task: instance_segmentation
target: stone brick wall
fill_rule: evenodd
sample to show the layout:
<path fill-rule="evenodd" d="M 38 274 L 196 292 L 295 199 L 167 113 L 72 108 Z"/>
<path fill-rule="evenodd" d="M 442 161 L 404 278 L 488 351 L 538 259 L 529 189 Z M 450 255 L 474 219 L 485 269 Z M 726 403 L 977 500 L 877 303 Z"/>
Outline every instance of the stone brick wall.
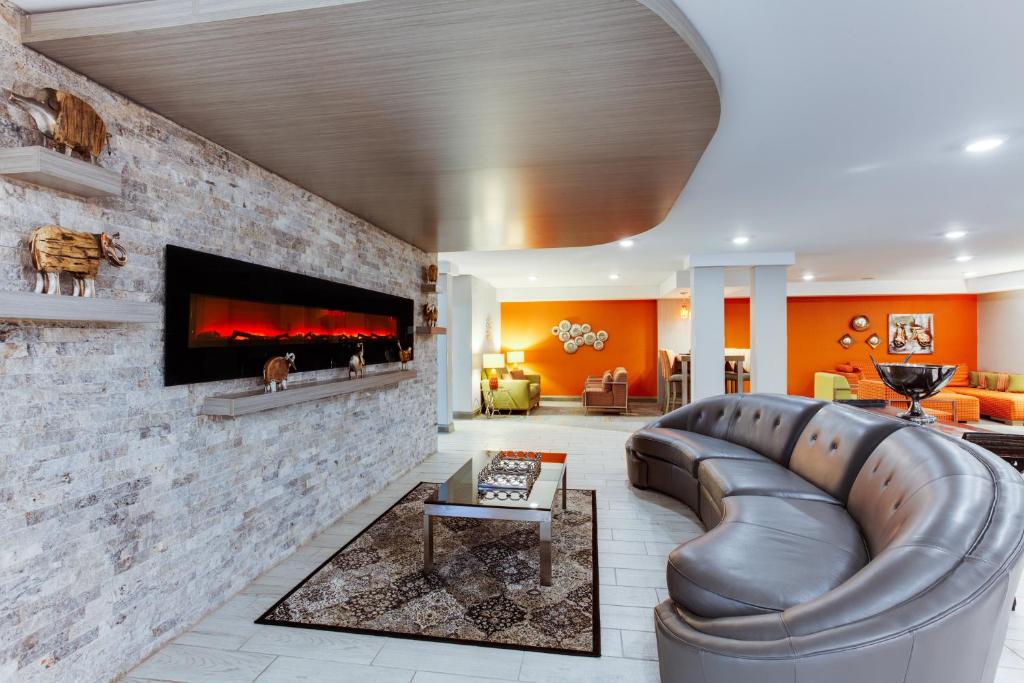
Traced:
<path fill-rule="evenodd" d="M 203 396 L 254 387 L 255 380 L 164 388 L 162 374 L 162 326 L 0 323 L 0 680 L 95 681 L 113 679 L 290 553 L 296 546 L 436 449 L 436 342 L 418 337 L 414 365 L 420 377 L 401 386 L 232 419 L 197 416 Z M 127 268 L 102 267 L 97 284 L 101 296 L 153 302 L 163 301 L 163 247 L 170 243 L 413 298 L 420 304 L 421 271 L 433 257 L 18 44 L 16 9 L 0 2 L 0 92 L 18 82 L 69 89 L 91 103 L 109 123 L 112 152 L 99 163 L 122 173 L 122 197 L 88 201 L 0 178 L 0 290 L 29 290 L 33 283 L 25 239 L 34 226 L 52 222 L 79 230 L 119 232 L 131 256 Z M 0 147 L 21 146 L 40 142 L 27 117 L 5 100 L 0 105 Z M 337 371 L 300 374 L 298 379 L 333 376 Z"/>

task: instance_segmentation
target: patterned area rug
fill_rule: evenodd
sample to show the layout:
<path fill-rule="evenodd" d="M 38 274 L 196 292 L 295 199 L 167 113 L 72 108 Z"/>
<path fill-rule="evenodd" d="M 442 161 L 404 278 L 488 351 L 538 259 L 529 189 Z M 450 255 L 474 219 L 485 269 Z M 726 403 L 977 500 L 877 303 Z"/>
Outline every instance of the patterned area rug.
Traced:
<path fill-rule="evenodd" d="M 423 501 L 436 491 L 438 484 L 421 483 L 335 554 L 258 619 L 256 623 L 342 631 L 599 657 L 600 645 L 595 491 L 568 490 L 568 510 L 556 506 L 552 527 L 552 586 L 539 585 L 539 543 L 537 523 L 443 518 L 435 519 L 434 572 L 423 574 Z"/>

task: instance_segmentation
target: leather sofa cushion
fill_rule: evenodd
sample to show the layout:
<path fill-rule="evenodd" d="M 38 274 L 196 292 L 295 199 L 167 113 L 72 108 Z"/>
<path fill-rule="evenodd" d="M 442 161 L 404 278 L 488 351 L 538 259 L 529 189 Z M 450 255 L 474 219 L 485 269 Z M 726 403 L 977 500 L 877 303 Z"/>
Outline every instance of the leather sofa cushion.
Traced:
<path fill-rule="evenodd" d="M 705 461 L 700 467 L 698 479 L 701 486 L 708 494 L 713 502 L 721 509 L 723 499 L 731 496 L 766 496 L 812 500 L 833 504 L 840 503 L 835 498 L 782 466 L 767 460 L 762 461 L 716 460 Z"/>
<path fill-rule="evenodd" d="M 725 513 L 722 523 L 707 533 L 680 546 L 670 553 L 667 571 L 669 595 L 685 610 L 701 617 L 716 618 L 773 613 L 813 600 L 842 584 L 867 563 L 868 555 L 857 525 L 843 507 L 819 501 L 761 496 L 736 496 L 725 499 Z"/>
<path fill-rule="evenodd" d="M 865 461 L 883 440 L 897 430 L 907 426 L 907 422 L 842 405 L 828 404 L 815 414 L 795 444 L 789 465 L 790 470 L 825 491 L 838 500 L 845 502 L 854 481 Z"/>
<path fill-rule="evenodd" d="M 808 423 L 826 404 L 804 397 L 763 394 L 743 394 L 736 405 L 726 439 L 734 443 L 750 448 L 783 465 L 788 465 L 793 447 Z"/>
<path fill-rule="evenodd" d="M 647 427 L 633 434 L 627 447 L 643 455 L 660 459 L 683 469 L 696 478 L 699 463 L 705 459 L 714 458 L 769 462 L 765 457 L 747 448 L 719 439 L 697 433 L 659 427 Z"/>
<path fill-rule="evenodd" d="M 739 402 L 741 395 L 737 394 L 724 394 L 689 404 L 671 412 L 655 422 L 652 426 L 670 428 L 713 437 L 719 439 L 727 439 L 732 421 L 733 414 Z"/>

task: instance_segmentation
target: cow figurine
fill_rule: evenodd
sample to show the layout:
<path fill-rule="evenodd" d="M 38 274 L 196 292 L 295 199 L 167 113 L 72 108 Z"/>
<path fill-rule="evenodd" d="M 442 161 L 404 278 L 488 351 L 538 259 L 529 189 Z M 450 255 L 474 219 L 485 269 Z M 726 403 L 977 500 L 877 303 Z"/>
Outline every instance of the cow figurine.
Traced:
<path fill-rule="evenodd" d="M 11 92 L 10 101 L 27 113 L 39 131 L 52 146 L 70 156 L 74 150 L 94 163 L 107 146 L 108 134 L 104 121 L 88 103 L 67 92 L 50 88 L 41 88 L 36 91 L 35 96 L 25 96 Z"/>
<path fill-rule="evenodd" d="M 283 390 L 287 389 L 287 383 L 290 370 L 297 370 L 295 363 L 295 353 L 287 353 L 283 356 L 272 357 L 265 362 L 263 369 L 263 379 L 265 387 L 265 393 L 275 393 L 279 387 Z"/>
<path fill-rule="evenodd" d="M 411 345 L 407 350 L 402 348 L 400 340 L 397 341 L 400 364 L 400 370 L 406 370 L 409 362 L 412 360 L 413 348 Z"/>
<path fill-rule="evenodd" d="M 431 304 L 424 304 L 423 307 L 424 320 L 427 327 L 432 328 L 437 325 L 438 311 L 437 307 Z"/>
<path fill-rule="evenodd" d="M 360 342 L 356 345 L 358 350 L 357 354 L 352 355 L 349 361 L 349 378 L 351 379 L 353 375 L 357 378 L 365 376 L 364 344 Z"/>
<path fill-rule="evenodd" d="M 60 296 L 60 273 L 65 272 L 72 274 L 74 279 L 72 296 L 96 297 L 95 280 L 101 260 L 106 259 L 112 266 L 123 267 L 127 262 L 127 252 L 118 241 L 121 236 L 117 232 L 113 236 L 71 231 L 56 225 L 47 225 L 35 229 L 31 235 L 30 244 L 32 264 L 37 272 L 35 292 Z"/>

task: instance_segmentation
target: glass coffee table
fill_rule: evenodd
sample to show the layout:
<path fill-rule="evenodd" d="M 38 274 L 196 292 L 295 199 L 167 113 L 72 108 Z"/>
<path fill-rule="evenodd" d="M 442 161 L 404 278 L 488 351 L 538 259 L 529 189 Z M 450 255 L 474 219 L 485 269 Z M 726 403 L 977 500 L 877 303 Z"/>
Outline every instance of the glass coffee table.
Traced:
<path fill-rule="evenodd" d="M 445 483 L 441 484 L 436 494 L 424 502 L 424 571 L 429 572 L 433 570 L 433 520 L 438 517 L 457 517 L 479 519 L 534 522 L 539 523 L 540 551 L 540 584 L 546 586 L 551 585 L 551 542 L 552 514 L 555 507 L 557 492 L 561 489 L 562 509 L 566 509 L 566 454 L 541 452 L 541 470 L 528 495 L 523 498 L 486 498 L 478 491 L 478 478 L 480 473 L 499 452 L 490 451 L 470 457 Z"/>

